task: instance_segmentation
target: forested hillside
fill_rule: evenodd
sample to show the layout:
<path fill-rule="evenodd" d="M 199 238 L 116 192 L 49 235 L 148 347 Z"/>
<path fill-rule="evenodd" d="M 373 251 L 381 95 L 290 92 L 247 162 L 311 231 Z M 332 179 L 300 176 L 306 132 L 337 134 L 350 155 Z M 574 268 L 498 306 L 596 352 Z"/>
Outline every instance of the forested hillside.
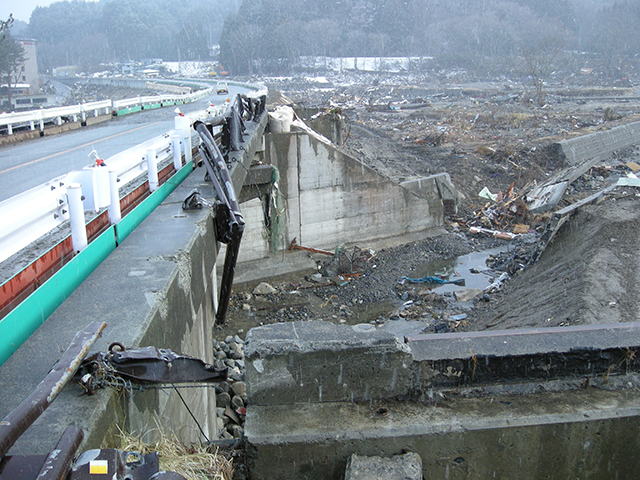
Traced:
<path fill-rule="evenodd" d="M 32 14 L 26 34 L 38 40 L 38 52 L 40 67 L 44 70 L 63 65 L 75 65 L 88 66 L 106 62 L 123 62 L 148 58 L 162 58 L 166 60 L 205 60 L 210 58 L 210 45 L 217 44 L 225 18 L 237 10 L 240 0 L 103 0 L 99 2 L 86 2 L 79 0 L 54 2 L 48 7 L 37 7 Z"/>
<path fill-rule="evenodd" d="M 234 74 L 288 73 L 298 68 L 300 56 L 374 56 L 428 56 L 434 58 L 433 65 L 444 68 L 462 68 L 480 73 L 508 72 L 517 56 L 529 55 L 537 58 L 569 52 L 575 57 L 584 54 L 600 58 L 608 75 L 624 70 L 625 60 L 640 54 L 640 3 L 636 0 L 270 0 L 104 0 L 93 2 L 74 0 L 53 3 L 48 7 L 39 7 L 33 12 L 26 34 L 38 40 L 40 67 L 44 70 L 63 65 L 88 66 L 106 62 L 122 62 L 152 58 L 168 60 L 211 60 L 211 46 L 220 43 L 222 64 Z"/>
<path fill-rule="evenodd" d="M 542 50 L 559 46 L 564 50 L 582 51 L 607 56 L 614 64 L 618 55 L 635 55 L 640 49 L 640 3 L 632 0 L 618 2 L 613 6 L 607 1 L 591 1 L 588 9 L 571 0 L 389 0 L 244 0 L 238 14 L 227 19 L 220 43 L 222 61 L 234 72 L 255 73 L 286 70 L 296 64 L 298 57 L 308 55 L 339 56 L 433 56 L 439 65 L 481 70 L 493 65 L 506 64 L 514 54 L 521 54 L 524 49 Z"/>

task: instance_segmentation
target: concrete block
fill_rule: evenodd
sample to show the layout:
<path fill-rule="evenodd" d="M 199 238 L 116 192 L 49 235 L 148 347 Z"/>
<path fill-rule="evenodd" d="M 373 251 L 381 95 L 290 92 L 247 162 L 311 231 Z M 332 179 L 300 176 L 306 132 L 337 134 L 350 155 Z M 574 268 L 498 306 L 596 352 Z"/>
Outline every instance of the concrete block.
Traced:
<path fill-rule="evenodd" d="M 317 321 L 269 325 L 251 329 L 247 335 L 245 349 L 247 364 L 246 376 L 247 380 L 249 405 L 269 405 L 363 400 L 393 397 L 406 394 L 412 383 L 412 358 L 408 349 L 391 334 L 377 329 L 369 324 L 350 326 Z"/>
<path fill-rule="evenodd" d="M 113 118 L 111 114 L 106 114 L 108 115 L 101 115 L 96 117 L 90 116 L 86 118 L 86 123 L 85 121 L 86 126 L 90 126 L 96 124 L 111 120 Z"/>
<path fill-rule="evenodd" d="M 609 159 L 614 151 L 628 147 L 637 144 L 640 137 L 640 122 L 635 122 L 630 124 L 625 125 L 608 130 L 574 138 L 560 142 L 563 153 L 567 162 L 572 165 L 581 163 L 586 160 L 591 159 L 598 161 Z"/>
<path fill-rule="evenodd" d="M 369 457 L 355 454 L 350 457 L 345 474 L 345 480 L 423 480 L 421 457 L 415 453 L 408 453 L 391 457 L 381 457 L 377 456 Z"/>

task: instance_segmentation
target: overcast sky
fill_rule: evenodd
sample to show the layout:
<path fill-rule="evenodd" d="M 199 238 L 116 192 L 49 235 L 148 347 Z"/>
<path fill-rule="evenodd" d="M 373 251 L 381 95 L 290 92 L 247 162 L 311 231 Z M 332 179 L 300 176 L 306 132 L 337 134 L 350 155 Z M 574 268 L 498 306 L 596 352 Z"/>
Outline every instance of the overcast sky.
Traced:
<path fill-rule="evenodd" d="M 28 23 L 32 11 L 38 6 L 47 6 L 57 0 L 0 0 L 0 19 L 5 20 L 9 17 L 9 14 L 13 13 L 13 17 L 18 20 L 21 20 Z"/>

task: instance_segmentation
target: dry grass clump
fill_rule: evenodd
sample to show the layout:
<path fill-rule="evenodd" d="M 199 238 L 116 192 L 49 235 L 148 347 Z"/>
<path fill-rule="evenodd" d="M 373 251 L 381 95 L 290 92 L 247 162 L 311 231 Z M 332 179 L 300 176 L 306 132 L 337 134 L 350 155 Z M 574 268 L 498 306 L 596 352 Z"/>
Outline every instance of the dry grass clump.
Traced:
<path fill-rule="evenodd" d="M 186 446 L 181 443 L 173 434 L 168 434 L 160 428 L 153 432 L 160 439 L 154 443 L 146 443 L 141 440 L 142 435 L 138 436 L 120 431 L 119 437 L 120 441 L 119 449 L 125 451 L 134 451 L 145 454 L 157 451 L 159 455 L 160 470 L 172 471 L 182 475 L 189 480 L 232 480 L 233 474 L 233 465 L 231 460 L 218 453 L 217 448 L 213 452 L 211 447 L 203 444 Z"/>

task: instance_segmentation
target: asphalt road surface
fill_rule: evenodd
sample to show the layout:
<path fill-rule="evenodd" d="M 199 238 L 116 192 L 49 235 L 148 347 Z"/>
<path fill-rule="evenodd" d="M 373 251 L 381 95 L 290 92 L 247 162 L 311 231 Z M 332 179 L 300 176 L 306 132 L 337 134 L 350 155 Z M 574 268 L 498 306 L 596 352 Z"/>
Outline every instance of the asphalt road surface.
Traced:
<path fill-rule="evenodd" d="M 13 145 L 0 147 L 0 202 L 74 170 L 79 170 L 93 162 L 88 156 L 92 150 L 96 150 L 99 156 L 104 159 L 157 136 L 174 129 L 175 123 L 174 107 L 166 107 L 113 118 L 107 122 L 54 136 L 44 137 Z M 181 112 L 188 113 L 206 109 L 210 103 L 220 104 L 237 93 L 247 93 L 249 89 L 230 85 L 228 96 L 212 94 L 190 104 L 180 106 Z"/>

